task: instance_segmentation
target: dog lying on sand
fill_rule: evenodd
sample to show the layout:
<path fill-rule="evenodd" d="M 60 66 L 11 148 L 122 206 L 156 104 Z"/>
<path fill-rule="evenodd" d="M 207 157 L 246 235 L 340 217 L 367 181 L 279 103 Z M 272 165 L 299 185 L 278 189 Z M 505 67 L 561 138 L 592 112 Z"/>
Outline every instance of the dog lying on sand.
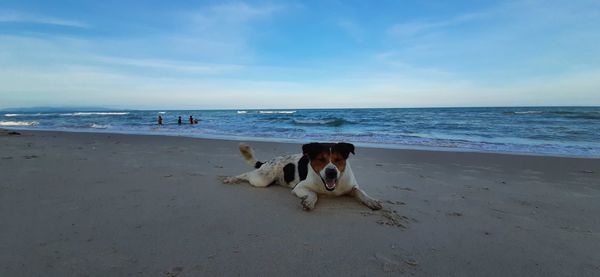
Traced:
<path fill-rule="evenodd" d="M 249 145 L 242 143 L 239 147 L 240 151 L 246 162 L 256 169 L 236 176 L 226 178 L 222 181 L 229 184 L 238 183 L 245 181 L 256 187 L 265 187 L 275 183 L 292 188 L 292 193 L 301 199 L 301 203 L 304 209 L 308 211 L 313 210 L 318 199 L 317 194 L 333 196 L 350 195 L 366 206 L 374 210 L 378 210 L 382 208 L 381 202 L 372 198 L 360 189 L 348 161 L 349 153 L 354 154 L 354 144 L 343 143 L 310 143 L 302 146 L 302 154 L 280 156 L 265 162 L 255 160 L 253 149 Z"/>

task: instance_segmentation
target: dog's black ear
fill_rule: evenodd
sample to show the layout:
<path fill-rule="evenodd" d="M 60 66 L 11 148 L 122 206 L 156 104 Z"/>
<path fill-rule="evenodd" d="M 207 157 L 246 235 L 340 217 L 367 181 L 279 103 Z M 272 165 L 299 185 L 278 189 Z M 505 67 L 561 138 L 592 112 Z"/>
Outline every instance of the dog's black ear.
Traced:
<path fill-rule="evenodd" d="M 308 155 L 309 159 L 314 159 L 317 155 L 322 149 L 322 145 L 319 143 L 314 142 L 312 143 L 304 144 L 302 147 L 303 153 L 304 155 Z"/>
<path fill-rule="evenodd" d="M 355 149 L 354 144 L 341 142 L 342 143 L 338 143 L 333 147 L 335 147 L 334 151 L 335 150 L 343 155 L 344 159 L 347 159 L 350 153 L 355 154 Z"/>

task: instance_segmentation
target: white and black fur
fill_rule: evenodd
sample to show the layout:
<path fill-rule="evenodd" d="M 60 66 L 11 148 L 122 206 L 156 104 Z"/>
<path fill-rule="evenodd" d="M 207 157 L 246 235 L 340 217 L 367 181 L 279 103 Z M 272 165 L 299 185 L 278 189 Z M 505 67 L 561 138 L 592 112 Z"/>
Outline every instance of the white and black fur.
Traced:
<path fill-rule="evenodd" d="M 348 143 L 330 144 L 311 143 L 303 145 L 303 154 L 287 155 L 277 157 L 265 162 L 256 161 L 252 148 L 246 144 L 241 143 L 239 149 L 247 164 L 256 169 L 233 177 L 224 178 L 223 183 L 237 183 L 245 181 L 256 187 L 266 187 L 272 184 L 277 184 L 293 188 L 292 193 L 301 199 L 301 204 L 306 211 L 314 209 L 319 194 L 333 196 L 350 195 L 373 210 L 378 210 L 382 208 L 381 202 L 368 196 L 364 191 L 360 189 L 349 164 L 346 159 L 350 153 L 354 154 L 354 146 Z M 331 161 L 317 173 L 311 165 L 311 158 L 314 159 L 316 151 L 333 151 L 332 149 L 344 149 L 345 168 L 340 170 Z"/>

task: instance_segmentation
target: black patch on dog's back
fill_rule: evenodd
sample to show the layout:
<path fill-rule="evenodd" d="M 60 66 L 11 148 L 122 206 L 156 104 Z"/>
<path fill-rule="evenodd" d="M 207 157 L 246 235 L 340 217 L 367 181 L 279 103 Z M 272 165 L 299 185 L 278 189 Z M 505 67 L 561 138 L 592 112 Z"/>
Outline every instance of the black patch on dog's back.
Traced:
<path fill-rule="evenodd" d="M 286 183 L 289 183 L 295 179 L 295 167 L 293 163 L 289 163 L 283 167 L 284 175 L 284 179 Z"/>
<path fill-rule="evenodd" d="M 264 163 L 259 161 L 256 162 L 254 167 L 257 169 L 261 167 Z"/>
<path fill-rule="evenodd" d="M 307 155 L 305 155 L 298 161 L 298 165 L 299 177 L 300 181 L 305 180 L 307 176 L 308 172 L 308 167 L 309 159 Z"/>

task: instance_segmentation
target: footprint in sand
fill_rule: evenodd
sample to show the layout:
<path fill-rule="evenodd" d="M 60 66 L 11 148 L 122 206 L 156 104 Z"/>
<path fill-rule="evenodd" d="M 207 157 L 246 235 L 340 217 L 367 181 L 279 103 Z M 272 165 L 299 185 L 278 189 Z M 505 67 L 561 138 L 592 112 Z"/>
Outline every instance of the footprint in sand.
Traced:
<path fill-rule="evenodd" d="M 413 219 L 410 218 L 406 216 L 398 214 L 398 212 L 394 210 L 390 210 L 384 209 L 385 210 L 381 210 L 380 215 L 384 218 L 382 219 L 377 221 L 377 224 L 398 227 L 406 229 L 407 225 L 410 221 L 417 222 L 417 220 L 413 218 Z"/>
<path fill-rule="evenodd" d="M 406 205 L 406 203 L 404 202 L 399 201 L 385 200 L 386 203 L 394 205 Z"/>

